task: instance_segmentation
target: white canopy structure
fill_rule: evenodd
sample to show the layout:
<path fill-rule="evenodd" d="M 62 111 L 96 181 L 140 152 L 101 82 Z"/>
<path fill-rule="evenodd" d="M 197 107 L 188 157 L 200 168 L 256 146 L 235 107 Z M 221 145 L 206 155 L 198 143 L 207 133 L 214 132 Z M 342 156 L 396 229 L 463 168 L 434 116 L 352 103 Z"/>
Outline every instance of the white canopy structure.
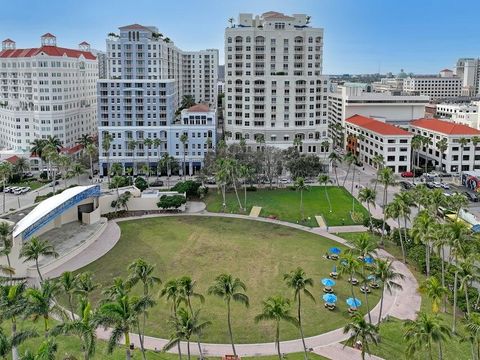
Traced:
<path fill-rule="evenodd" d="M 16 238 L 21 235 L 24 240 L 28 238 L 44 226 L 46 225 L 67 210 L 86 199 L 100 196 L 100 185 L 90 185 L 88 186 L 78 186 L 65 190 L 61 193 L 53 196 L 43 201 L 15 225 L 13 232 L 13 238 Z"/>

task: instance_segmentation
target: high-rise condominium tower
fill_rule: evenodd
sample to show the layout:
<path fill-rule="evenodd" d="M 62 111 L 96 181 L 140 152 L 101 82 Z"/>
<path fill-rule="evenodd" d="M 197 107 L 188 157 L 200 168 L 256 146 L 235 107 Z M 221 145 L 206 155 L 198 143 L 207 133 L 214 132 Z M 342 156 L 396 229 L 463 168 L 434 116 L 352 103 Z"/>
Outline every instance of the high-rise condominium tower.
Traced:
<path fill-rule="evenodd" d="M 321 145 L 328 141 L 327 112 L 327 96 L 329 84 L 328 79 L 322 75 L 323 41 L 323 29 L 309 26 L 310 17 L 304 14 L 295 14 L 289 16 L 276 12 L 268 12 L 261 15 L 240 14 L 237 23 L 225 29 L 225 129 L 228 143 L 245 139 L 248 147 L 259 149 L 263 143 L 284 148 L 293 145 L 295 137 L 301 141 L 303 152 L 320 154 L 326 152 L 327 148 Z"/>
<path fill-rule="evenodd" d="M 125 168 L 131 168 L 137 174 L 141 165 L 147 164 L 154 172 L 161 156 L 168 153 L 179 161 L 188 163 L 185 167 L 189 174 L 200 167 L 204 154 L 207 150 L 206 143 L 214 143 L 215 121 L 211 118 L 209 123 L 206 118 L 182 124 L 178 110 L 184 96 L 191 95 L 195 102 L 205 104 L 208 110 L 216 105 L 217 92 L 216 87 L 218 68 L 218 50 L 209 49 L 196 52 L 185 52 L 177 48 L 171 40 L 160 33 L 156 27 L 134 24 L 120 27 L 120 34 L 109 33 L 107 41 L 108 78 L 98 82 L 98 121 L 100 154 L 99 159 L 103 175 L 107 172 L 107 161 L 120 163 Z M 185 133 L 189 138 L 184 149 L 178 147 L 178 139 Z M 105 151 L 103 144 L 107 133 L 111 138 L 109 151 Z"/>

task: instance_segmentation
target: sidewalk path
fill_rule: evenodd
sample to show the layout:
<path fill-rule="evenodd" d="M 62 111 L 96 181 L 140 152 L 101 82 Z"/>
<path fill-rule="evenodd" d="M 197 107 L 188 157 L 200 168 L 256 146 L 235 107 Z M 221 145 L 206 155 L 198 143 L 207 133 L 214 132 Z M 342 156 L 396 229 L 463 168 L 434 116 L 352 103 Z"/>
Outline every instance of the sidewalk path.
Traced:
<path fill-rule="evenodd" d="M 420 310 L 420 297 L 416 292 L 418 284 L 414 276 L 406 266 L 398 261 L 394 261 L 394 267 L 406 276 L 404 280 L 400 282 L 403 288 L 402 290 L 394 290 L 391 294 L 386 291 L 384 295 L 384 301 L 382 317 L 394 316 L 400 319 L 414 319 L 416 312 Z M 319 228 L 312 229 L 301 225 L 265 218 L 252 218 L 245 215 L 212 213 L 204 212 L 193 214 L 155 214 L 139 217 L 124 218 L 116 221 L 125 221 L 149 217 L 170 216 L 210 216 L 235 218 L 253 221 L 259 221 L 282 225 L 320 235 L 348 246 L 346 240 Z M 326 351 L 331 359 L 355 359 L 355 357 L 349 357 L 349 350 L 330 346 L 348 339 L 348 334 L 343 334 L 344 329 L 340 328 L 329 332 L 306 338 L 306 346 L 321 351 Z M 239 356 L 259 356 L 276 354 L 275 343 L 243 344 L 236 344 L 236 349 Z M 221 356 L 231 353 L 231 346 L 227 344 L 221 344 L 201 343 L 202 349 L 206 356 Z M 116 243 L 121 235 L 116 222 L 110 222 L 110 226 L 101 237 L 105 244 L 111 244 L 104 247 L 103 251 L 109 246 Z M 301 339 L 281 341 L 281 351 L 285 353 L 300 352 L 303 348 Z M 86 252 L 79 255 L 74 264 L 69 270 L 83 266 L 91 262 L 92 256 L 96 259 L 100 257 L 96 250 Z M 155 350 L 161 349 L 166 344 L 168 340 L 152 337 L 145 337 L 145 348 Z M 97 329 L 97 335 L 99 339 L 108 340 L 110 333 L 108 329 Z M 372 322 L 376 322 L 378 318 L 380 305 L 378 303 L 371 311 Z M 131 340 L 137 348 L 139 346 L 138 335 L 131 333 Z M 383 250 L 378 252 L 380 257 L 394 258 Z M 193 355 L 199 355 L 197 346 L 191 345 L 191 351 Z M 186 350 L 186 343 L 182 343 L 182 350 Z M 59 274 L 67 269 L 57 269 Z M 169 351 L 175 354 L 176 348 Z"/>
<path fill-rule="evenodd" d="M 348 346 L 344 347 L 344 345 L 340 343 L 336 343 L 328 346 L 314 348 L 313 351 L 314 353 L 330 359 L 339 360 L 361 360 L 361 351 Z M 374 355 L 371 356 L 366 353 L 365 358 L 371 360 L 382 360 L 384 359 Z"/>

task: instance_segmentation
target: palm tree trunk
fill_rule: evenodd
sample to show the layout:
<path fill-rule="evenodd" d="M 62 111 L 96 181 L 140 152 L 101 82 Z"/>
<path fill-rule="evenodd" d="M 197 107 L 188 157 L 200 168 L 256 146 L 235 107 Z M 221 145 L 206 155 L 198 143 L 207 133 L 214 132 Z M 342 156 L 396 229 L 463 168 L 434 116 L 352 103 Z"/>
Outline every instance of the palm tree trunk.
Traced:
<path fill-rule="evenodd" d="M 186 178 L 186 162 L 185 147 L 185 143 L 183 146 L 183 178 L 184 182 Z"/>
<path fill-rule="evenodd" d="M 443 358 L 443 351 L 441 341 L 441 339 L 438 344 L 439 346 L 439 360 L 442 360 Z"/>
<path fill-rule="evenodd" d="M 339 184 L 337 170 L 336 164 L 335 163 L 334 170 L 336 181 L 337 186 L 339 186 Z"/>
<path fill-rule="evenodd" d="M 226 210 L 226 184 L 222 184 L 221 187 L 221 191 L 223 199 L 223 203 L 222 205 L 224 213 Z"/>
<path fill-rule="evenodd" d="M 464 292 L 466 303 L 467 315 L 470 316 L 470 309 L 469 300 L 468 289 L 468 285 L 466 284 Z"/>
<path fill-rule="evenodd" d="M 73 309 L 72 296 L 70 292 L 68 295 L 68 300 L 71 314 L 72 318 L 72 322 L 73 321 L 75 320 L 74 307 Z"/>
<path fill-rule="evenodd" d="M 48 338 L 49 334 L 49 328 L 48 319 L 45 315 L 44 317 L 44 335 L 46 339 Z"/>
<path fill-rule="evenodd" d="M 12 360 L 18 360 L 19 356 L 18 355 L 18 350 L 16 345 L 12 346 Z M 16 332 L 16 321 L 13 321 L 12 319 L 12 326 L 11 330 L 12 334 L 12 338 L 15 338 Z"/>
<path fill-rule="evenodd" d="M 91 155 L 89 155 L 90 165 L 90 170 L 91 180 L 93 183 L 93 159 Z"/>
<path fill-rule="evenodd" d="M 235 193 L 240 209 L 241 210 L 242 208 L 242 206 L 238 193 L 235 179 L 232 173 L 232 180 Z"/>
<path fill-rule="evenodd" d="M 399 218 L 398 216 L 397 221 L 399 225 L 399 232 L 398 230 L 401 246 L 401 248 L 403 260 L 404 265 L 406 262 L 406 258 L 405 253 L 404 244 L 402 236 L 402 232 L 400 226 L 400 216 Z"/>
<path fill-rule="evenodd" d="M 324 189 L 325 193 L 329 206 L 329 211 L 332 212 L 332 208 L 330 199 L 329 198 L 328 192 L 326 186 L 326 182 L 324 185 Z"/>
<path fill-rule="evenodd" d="M 356 168 L 355 164 L 353 165 L 352 178 L 351 188 L 352 202 L 352 215 L 354 214 L 355 210 L 355 203 L 354 188 L 355 169 Z"/>
<path fill-rule="evenodd" d="M 39 258 L 35 259 L 36 267 L 37 272 L 39 276 L 40 282 L 43 282 L 43 278 L 40 271 L 39 266 L 38 259 Z"/>
<path fill-rule="evenodd" d="M 139 340 L 140 346 L 141 351 L 143 360 L 147 360 L 146 357 L 144 346 L 143 336 L 142 331 L 140 327 L 140 322 L 137 322 L 137 328 Z M 144 314 L 145 316 L 145 312 L 144 310 Z"/>
<path fill-rule="evenodd" d="M 126 354 L 126 359 L 129 360 L 131 359 L 130 344 L 130 340 L 129 333 L 128 331 L 124 333 L 125 342 Z"/>
<path fill-rule="evenodd" d="M 303 190 L 300 191 L 301 195 L 300 207 L 301 213 L 301 218 L 302 222 L 304 220 L 304 216 L 303 201 Z"/>
<path fill-rule="evenodd" d="M 244 211 L 247 212 L 247 194 L 246 179 L 244 179 Z"/>
<path fill-rule="evenodd" d="M 384 183 L 384 187 L 383 206 L 383 218 L 382 229 L 381 240 L 381 244 L 384 245 L 385 224 L 386 222 L 386 213 L 387 195 L 387 190 L 388 186 L 385 184 Z"/>
<path fill-rule="evenodd" d="M 452 332 L 455 333 L 456 329 L 456 315 L 457 297 L 457 291 L 458 275 L 458 271 L 455 272 L 454 283 L 454 292 L 453 311 L 453 315 Z"/>
<path fill-rule="evenodd" d="M 5 190 L 6 184 L 6 179 L 4 176 L 3 181 L 3 209 L 2 213 L 5 213 L 6 203 L 6 194 Z"/>
<path fill-rule="evenodd" d="M 350 170 L 351 164 L 350 164 L 347 169 L 347 172 L 345 176 L 344 180 L 342 184 L 342 186 L 345 186 L 346 181 L 348 177 Z"/>
<path fill-rule="evenodd" d="M 429 277 L 430 271 L 430 246 L 429 241 L 427 238 L 425 243 L 426 251 L 426 276 Z"/>
<path fill-rule="evenodd" d="M 191 359 L 190 346 L 190 342 L 191 341 L 187 340 L 187 359 L 189 360 Z"/>
<path fill-rule="evenodd" d="M 276 330 L 276 334 L 275 339 L 279 360 L 283 360 L 282 359 L 280 348 L 279 333 L 280 333 L 279 324 L 279 323 L 277 320 Z"/>
<path fill-rule="evenodd" d="M 372 323 L 370 309 L 368 299 L 368 292 L 366 291 L 367 285 L 367 281 L 365 275 L 365 265 L 362 265 L 362 277 L 364 280 L 364 284 L 363 284 L 365 291 L 365 302 L 367 310 L 369 321 L 370 325 Z"/>
<path fill-rule="evenodd" d="M 298 305 L 297 309 L 298 317 L 298 323 L 303 345 L 304 351 L 304 359 L 307 360 L 308 360 L 307 349 L 306 345 L 305 340 L 301 319 L 301 297 L 299 292 L 298 297 Z"/>
<path fill-rule="evenodd" d="M 382 290 L 380 304 L 379 315 L 377 323 L 377 327 L 380 324 L 382 317 L 383 306 L 384 296 L 385 287 L 382 281 Z"/>
<path fill-rule="evenodd" d="M 111 181 L 110 172 L 110 163 L 109 159 L 110 160 L 109 156 L 108 154 L 107 156 L 107 171 L 108 185 L 110 185 L 110 179 Z M 109 152 L 107 153 L 109 154 Z"/>
<path fill-rule="evenodd" d="M 444 247 L 442 244 L 441 249 L 441 273 L 442 271 L 441 275 L 442 287 L 445 287 L 445 256 Z M 447 298 L 444 294 L 443 301 L 444 308 L 443 311 L 446 312 L 447 302 Z"/>
<path fill-rule="evenodd" d="M 227 319 L 228 329 L 230 337 L 230 339 L 234 356 L 236 357 L 237 355 L 235 347 L 233 338 L 233 334 L 231 326 L 231 315 L 230 300 L 228 300 L 227 303 Z"/>

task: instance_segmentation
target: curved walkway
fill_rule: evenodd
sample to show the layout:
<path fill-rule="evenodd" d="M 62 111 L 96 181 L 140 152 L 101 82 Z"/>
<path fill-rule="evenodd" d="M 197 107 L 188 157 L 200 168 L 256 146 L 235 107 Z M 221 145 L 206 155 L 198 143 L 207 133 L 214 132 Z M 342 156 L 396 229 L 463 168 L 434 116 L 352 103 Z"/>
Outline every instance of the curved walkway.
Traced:
<path fill-rule="evenodd" d="M 311 228 L 297 224 L 265 218 L 253 218 L 245 215 L 233 214 L 210 213 L 204 210 L 199 213 L 171 214 L 154 214 L 137 217 L 124 218 L 109 222 L 109 227 L 101 236 L 103 248 L 99 249 L 88 249 L 82 253 L 70 263 L 55 269 L 56 276 L 67 270 L 75 270 L 88 264 L 102 256 L 116 244 L 120 237 L 120 230 L 116 222 L 155 217 L 192 216 L 224 217 L 271 223 L 290 227 L 316 234 L 348 246 L 346 240 L 319 228 Z M 420 310 L 421 298 L 416 291 L 418 284 L 415 278 L 406 265 L 394 259 L 394 268 L 406 276 L 401 282 L 402 290 L 394 290 L 391 294 L 385 290 L 382 318 L 392 316 L 403 320 L 415 318 L 416 312 Z M 332 351 L 337 355 L 331 357 L 337 359 L 353 359 L 351 348 L 342 349 L 334 345 L 347 339 L 349 334 L 343 334 L 343 329 L 339 328 L 326 333 L 306 338 L 306 344 L 308 348 L 312 348 L 315 352 L 321 353 L 324 346 L 326 355 Z M 236 350 L 239 356 L 259 356 L 276 354 L 275 343 L 243 344 L 236 344 Z M 201 345 L 204 355 L 211 356 L 221 356 L 232 353 L 230 344 L 224 344 L 202 343 Z M 301 339 L 281 341 L 281 352 L 290 353 L 304 351 Z M 147 336 L 145 336 L 145 348 L 153 350 L 161 350 L 168 340 Z M 109 329 L 97 329 L 97 335 L 99 339 L 108 340 L 110 333 Z M 372 321 L 376 323 L 378 319 L 380 304 L 377 304 L 371 311 Z M 138 335 L 131 333 L 131 342 L 139 347 Z M 394 258 L 388 253 L 380 249 L 378 255 L 383 258 Z M 191 345 L 192 354 L 199 355 L 197 346 Z M 186 351 L 186 343 L 181 342 L 182 351 Z M 175 348 L 169 351 L 175 353 Z"/>

